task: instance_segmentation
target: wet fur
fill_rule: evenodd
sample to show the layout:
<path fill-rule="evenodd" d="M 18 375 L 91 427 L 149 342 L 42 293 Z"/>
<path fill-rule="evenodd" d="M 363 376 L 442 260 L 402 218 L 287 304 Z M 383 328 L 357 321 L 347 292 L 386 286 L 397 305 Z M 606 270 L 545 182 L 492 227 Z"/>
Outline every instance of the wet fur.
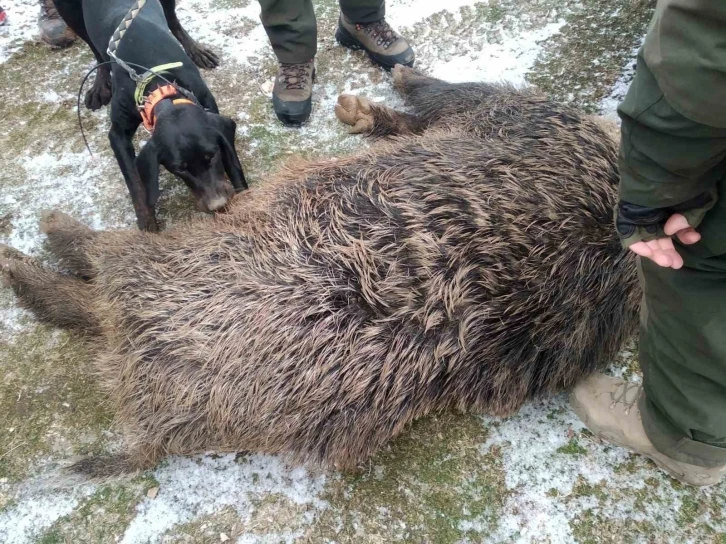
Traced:
<path fill-rule="evenodd" d="M 52 249 L 69 271 L 86 277 L 63 276 L 63 290 L 44 288 L 55 274 L 5 252 L 2 266 L 21 303 L 46 322 L 85 331 L 96 348 L 98 373 L 116 408 L 128 442 L 128 457 L 83 462 L 78 468 L 95 475 L 151 466 L 165 455 L 237 450 L 291 454 L 293 458 L 352 470 L 415 420 L 437 409 L 509 415 L 530 398 L 562 391 L 609 362 L 636 326 L 639 298 L 634 260 L 622 250 L 612 228 L 611 213 L 617 196 L 616 144 L 598 123 L 574 109 L 552 103 L 533 91 L 482 84 L 453 85 L 397 68 L 394 79 L 414 113 L 403 115 L 387 108 L 367 105 L 375 134 L 390 136 L 365 153 L 336 160 L 290 164 L 273 179 L 234 201 L 228 213 L 154 235 L 137 231 L 93 232 L 61 214 L 47 214 L 42 223 Z M 343 97 L 340 101 L 355 109 L 359 99 Z"/>

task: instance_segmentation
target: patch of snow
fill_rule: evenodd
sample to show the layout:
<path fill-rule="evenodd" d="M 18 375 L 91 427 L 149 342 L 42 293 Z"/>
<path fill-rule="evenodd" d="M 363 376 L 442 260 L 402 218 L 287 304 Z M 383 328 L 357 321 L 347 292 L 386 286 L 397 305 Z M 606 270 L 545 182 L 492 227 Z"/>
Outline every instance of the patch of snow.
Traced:
<path fill-rule="evenodd" d="M 85 151 L 80 153 L 67 152 L 59 155 L 48 153 L 22 157 L 19 161 L 25 172 L 25 184 L 3 187 L 3 194 L 0 200 L 0 215 L 11 213 L 13 229 L 9 236 L 0 237 L 0 241 L 24 252 L 33 254 L 41 245 L 41 238 L 38 226 L 41 211 L 45 209 L 74 210 L 74 216 L 95 229 L 108 228 L 112 226 L 103 223 L 96 209 L 97 203 L 103 201 L 105 197 L 104 192 L 108 189 L 106 172 L 117 166 L 112 156 L 95 154 L 95 161 Z M 33 194 L 43 194 L 42 198 L 35 198 Z"/>
<path fill-rule="evenodd" d="M 178 3 L 176 10 L 179 18 L 185 28 L 197 41 L 212 48 L 223 57 L 234 59 L 240 66 L 248 65 L 259 57 L 272 51 L 266 32 L 260 21 L 260 3 L 256 0 L 250 0 L 245 7 L 217 10 L 209 10 L 206 3 L 192 2 Z"/>
<path fill-rule="evenodd" d="M 155 500 L 146 499 L 137 508 L 137 515 L 126 530 L 121 543 L 157 542 L 160 535 L 176 525 L 187 522 L 197 517 L 214 513 L 225 507 L 233 507 L 242 520 L 248 520 L 255 509 L 253 501 L 269 495 L 283 496 L 294 503 L 309 505 L 318 510 L 326 508 L 326 503 L 318 498 L 323 491 L 326 480 L 325 476 L 313 476 L 303 467 L 287 467 L 279 458 L 261 455 L 251 455 L 236 463 L 234 454 L 217 457 L 174 458 L 153 473 L 161 488 Z M 248 540 L 244 542 L 263 542 L 266 540 Z"/>
<path fill-rule="evenodd" d="M 19 333 L 27 329 L 22 323 L 24 320 L 33 319 L 32 313 L 13 305 L 12 306 L 0 307 L 0 341 L 6 341 L 14 339 Z"/>
<path fill-rule="evenodd" d="M 506 487 L 513 491 L 504 508 L 504 514 L 498 521 L 495 541 L 530 542 L 533 536 L 561 543 L 575 542 L 570 529 L 569 520 L 581 510 L 548 495 L 552 489 L 556 490 L 559 497 L 569 495 L 579 477 L 583 477 L 587 482 L 594 484 L 606 479 L 610 482 L 615 477 L 611 467 L 625 461 L 629 454 L 623 449 L 598 449 L 593 455 L 581 456 L 557 454 L 557 450 L 569 442 L 568 429 L 580 429 L 583 425 L 569 409 L 565 398 L 558 398 L 547 402 L 526 404 L 518 414 L 503 421 L 493 418 L 483 418 L 491 434 L 483 447 L 486 451 L 497 445 L 502 453 Z"/>
<path fill-rule="evenodd" d="M 7 14 L 7 20 L 6 24 L 0 27 L 0 64 L 6 62 L 12 54 L 19 50 L 25 43 L 33 40 L 38 35 L 38 17 L 40 10 L 38 0 L 2 0 L 2 6 Z"/>
<path fill-rule="evenodd" d="M 432 76 L 452 83 L 474 81 L 504 81 L 516 85 L 524 84 L 526 75 L 535 61 L 540 51 L 540 43 L 546 40 L 560 31 L 566 21 L 562 20 L 530 31 L 518 32 L 502 32 L 502 43 L 483 44 L 480 50 L 472 51 L 462 56 L 456 56 L 449 61 L 436 63 L 432 67 L 431 72 Z"/>
<path fill-rule="evenodd" d="M 422 21 L 435 14 L 445 11 L 456 14 L 458 14 L 461 7 L 472 6 L 479 3 L 487 3 L 480 0 L 449 0 L 443 5 L 439 0 L 388 0 L 385 7 L 386 13 L 386 18 L 394 27 L 399 26 L 411 26 L 418 22 Z"/>
<path fill-rule="evenodd" d="M 66 100 L 75 100 L 76 97 L 69 93 L 65 93 L 61 95 L 55 90 L 51 89 L 43 92 L 39 94 L 39 99 L 44 102 L 52 104 L 57 104 L 62 102 Z"/>
<path fill-rule="evenodd" d="M 71 491 L 57 492 L 51 494 L 31 495 L 27 497 L 18 499 L 16 504 L 0 513 L 0 542 L 7 544 L 22 544 L 36 542 L 39 535 L 56 521 L 64 516 L 71 514 L 83 498 L 89 496 L 95 489 L 91 486 L 84 486 Z"/>
<path fill-rule="evenodd" d="M 577 543 L 570 526 L 590 510 L 609 520 L 649 521 L 665 534 L 678 534 L 681 529 L 678 517 L 683 492 L 670 485 L 669 477 L 652 466 L 645 458 L 631 454 L 623 448 L 597 443 L 579 435 L 586 427 L 571 410 L 565 394 L 549 400 L 529 403 L 517 414 L 505 420 L 488 417 L 481 418 L 491 434 L 482 448 L 485 452 L 496 446 L 501 453 L 506 486 L 511 491 L 490 541 L 511 543 L 554 542 L 561 544 Z M 577 494 L 575 486 L 582 483 L 594 486 L 605 484 L 605 497 Z M 637 496 L 635 492 L 647 486 L 646 480 L 658 482 L 656 487 L 648 486 L 648 509 L 644 512 L 636 506 Z M 578 445 L 587 451 L 583 454 L 570 454 L 557 451 L 569 443 L 572 436 L 577 436 Z M 708 501 L 710 495 L 718 496 L 718 487 L 701 491 L 703 500 Z M 608 489 L 617 490 L 616 496 L 608 497 Z M 627 470 L 616 470 L 626 462 L 630 464 Z"/>

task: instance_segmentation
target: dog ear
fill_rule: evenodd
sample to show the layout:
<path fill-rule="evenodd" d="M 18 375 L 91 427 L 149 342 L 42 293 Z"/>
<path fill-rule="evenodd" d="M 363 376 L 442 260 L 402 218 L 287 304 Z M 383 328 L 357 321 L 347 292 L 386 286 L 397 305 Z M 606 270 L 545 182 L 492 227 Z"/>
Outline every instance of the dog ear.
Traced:
<path fill-rule="evenodd" d="M 136 159 L 135 164 L 141 180 L 145 187 L 147 205 L 153 208 L 158 200 L 159 196 L 159 162 L 157 149 L 152 137 L 144 146 L 139 153 Z"/>
<path fill-rule="evenodd" d="M 236 129 L 236 123 L 230 118 L 216 114 L 210 113 L 206 113 L 211 119 L 213 126 L 217 132 L 225 171 L 237 193 L 248 188 L 240 161 L 234 146 Z"/>

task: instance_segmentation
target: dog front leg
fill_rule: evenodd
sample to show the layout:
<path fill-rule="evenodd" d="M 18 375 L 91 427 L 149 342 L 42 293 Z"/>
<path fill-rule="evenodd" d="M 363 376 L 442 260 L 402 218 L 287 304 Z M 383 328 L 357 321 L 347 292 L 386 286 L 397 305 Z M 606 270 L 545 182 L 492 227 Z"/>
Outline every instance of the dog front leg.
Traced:
<path fill-rule="evenodd" d="M 138 174 L 135 164 L 135 155 L 132 140 L 136 127 L 132 129 L 120 127 L 112 124 L 109 134 L 110 143 L 128 188 L 136 214 L 139 229 L 151 232 L 157 232 L 158 228 L 153 207 L 147 205 L 145 188 Z"/>
<path fill-rule="evenodd" d="M 175 12 L 176 0 L 161 0 L 161 4 L 163 8 L 167 21 L 168 27 L 172 33 L 181 44 L 187 54 L 198 67 L 209 69 L 219 66 L 219 58 L 212 50 L 199 44 L 188 34 L 179 21 Z"/>

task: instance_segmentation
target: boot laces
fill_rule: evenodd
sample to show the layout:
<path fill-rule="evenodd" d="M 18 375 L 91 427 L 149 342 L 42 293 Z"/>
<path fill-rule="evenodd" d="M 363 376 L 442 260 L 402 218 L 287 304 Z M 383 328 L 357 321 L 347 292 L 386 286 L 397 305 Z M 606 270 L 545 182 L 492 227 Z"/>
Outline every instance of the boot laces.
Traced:
<path fill-rule="evenodd" d="M 356 24 L 356 28 L 360 31 L 361 30 L 370 36 L 374 40 L 378 46 L 382 46 L 386 50 L 400 38 L 384 18 L 380 20 L 373 23 L 361 24 Z"/>
<path fill-rule="evenodd" d="M 622 404 L 625 408 L 624 413 L 627 415 L 630 411 L 637 403 L 641 395 L 642 385 L 637 383 L 629 382 L 625 382 L 618 386 L 611 394 L 612 402 L 609 409 L 614 409 L 618 404 Z"/>
<path fill-rule="evenodd" d="M 306 62 L 307 63 L 291 64 L 281 63 L 280 70 L 285 86 L 287 90 L 294 89 L 304 89 L 308 76 L 310 66 L 311 62 Z"/>

